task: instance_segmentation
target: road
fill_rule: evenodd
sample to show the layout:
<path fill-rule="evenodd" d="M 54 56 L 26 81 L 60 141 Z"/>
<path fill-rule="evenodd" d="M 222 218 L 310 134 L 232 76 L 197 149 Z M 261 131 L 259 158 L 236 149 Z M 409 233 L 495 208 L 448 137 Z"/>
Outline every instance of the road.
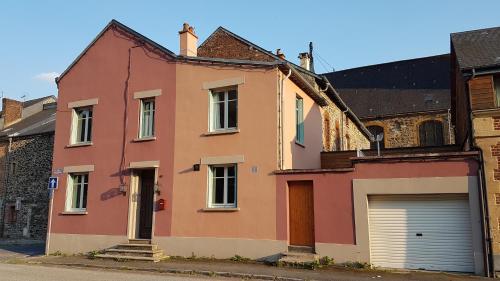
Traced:
<path fill-rule="evenodd" d="M 198 276 L 177 276 L 149 273 L 142 272 L 138 273 L 115 271 L 106 271 L 94 269 L 79 269 L 73 268 L 51 267 L 32 265 L 8 264 L 0 264 L 0 281 L 64 281 L 68 280 L 75 281 L 111 281 L 115 280 L 122 281 L 208 281 L 206 280 L 215 281 L 222 280 L 226 281 L 235 279 L 223 278 L 225 279 L 206 278 Z"/>

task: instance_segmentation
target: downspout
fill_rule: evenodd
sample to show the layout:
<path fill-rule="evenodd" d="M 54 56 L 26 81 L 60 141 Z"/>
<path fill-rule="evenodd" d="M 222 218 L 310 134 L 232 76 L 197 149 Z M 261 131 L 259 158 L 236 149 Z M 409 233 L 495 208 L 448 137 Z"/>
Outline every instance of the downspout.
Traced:
<path fill-rule="evenodd" d="M 278 119 L 279 141 L 279 170 L 283 170 L 284 168 L 284 148 L 283 117 L 283 113 L 284 91 L 284 81 L 289 78 L 293 70 L 289 69 L 289 73 L 285 76 L 284 77 L 282 73 L 280 76 L 279 94 L 278 111 Z"/>
<path fill-rule="evenodd" d="M 2 211 L 0 215 L 3 217 L 2 222 L 0 226 L 0 237 L 4 237 L 4 228 L 5 222 L 6 200 L 8 179 L 8 175 L 9 161 L 12 144 L 12 137 L 9 137 L 9 143 L 8 148 L 6 154 L 4 166 L 4 171 L 8 171 L 5 173 L 4 182 L 4 202 L 2 202 Z"/>
<path fill-rule="evenodd" d="M 344 118 L 346 114 L 346 113 L 349 109 L 347 107 L 346 109 L 342 111 L 341 118 L 341 132 L 340 141 L 341 151 L 344 151 L 344 136 L 345 138 L 344 129 Z"/>
<path fill-rule="evenodd" d="M 447 111 L 448 127 L 448 135 L 449 141 L 448 139 L 448 144 L 452 144 L 452 131 L 451 114 L 451 110 L 450 107 Z"/>
<path fill-rule="evenodd" d="M 479 182 L 480 204 L 482 230 L 483 242 L 483 257 L 485 270 L 488 277 L 496 278 L 495 274 L 494 261 L 494 257 L 492 253 L 492 244 L 490 226 L 490 218 L 487 195 L 487 189 L 485 179 L 484 164 L 483 151 L 480 147 L 476 145 L 476 141 L 472 140 L 472 148 L 480 152 L 479 161 L 479 169 L 478 174 Z M 473 115 L 471 105 L 471 97 L 467 86 L 468 107 L 470 123 L 469 124 L 469 135 L 473 139 L 474 134 L 473 131 Z M 472 70 L 472 76 L 468 79 L 463 82 L 467 82 L 467 80 L 475 78 L 476 72 L 474 68 Z"/>

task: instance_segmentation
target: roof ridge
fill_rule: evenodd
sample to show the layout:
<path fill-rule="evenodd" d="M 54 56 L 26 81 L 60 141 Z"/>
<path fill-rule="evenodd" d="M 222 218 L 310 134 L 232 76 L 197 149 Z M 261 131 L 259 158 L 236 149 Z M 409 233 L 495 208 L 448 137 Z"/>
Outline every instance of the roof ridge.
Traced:
<path fill-rule="evenodd" d="M 354 70 L 364 68 L 379 66 L 397 63 L 413 61 L 413 60 L 417 60 L 433 58 L 441 57 L 450 56 L 450 53 L 446 53 L 444 54 L 434 55 L 422 57 L 406 59 L 380 63 L 373 64 L 362 66 L 355 67 L 331 72 L 322 73 L 321 75 L 323 75 L 333 73 L 337 73 L 345 71 Z"/>
<path fill-rule="evenodd" d="M 476 32 L 490 30 L 496 29 L 500 29 L 500 26 L 496 26 L 498 27 L 492 27 L 484 28 L 469 30 L 465 31 L 455 32 L 450 33 L 450 36 L 461 34 L 467 33 L 471 33 Z"/>

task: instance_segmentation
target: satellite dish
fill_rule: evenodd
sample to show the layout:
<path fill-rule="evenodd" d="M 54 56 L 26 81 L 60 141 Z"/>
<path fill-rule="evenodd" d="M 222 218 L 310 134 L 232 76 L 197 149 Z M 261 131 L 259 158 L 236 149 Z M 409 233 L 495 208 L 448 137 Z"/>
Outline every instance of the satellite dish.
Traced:
<path fill-rule="evenodd" d="M 379 142 L 377 141 L 382 141 L 384 136 L 383 133 L 381 133 L 376 136 L 376 141 Z"/>

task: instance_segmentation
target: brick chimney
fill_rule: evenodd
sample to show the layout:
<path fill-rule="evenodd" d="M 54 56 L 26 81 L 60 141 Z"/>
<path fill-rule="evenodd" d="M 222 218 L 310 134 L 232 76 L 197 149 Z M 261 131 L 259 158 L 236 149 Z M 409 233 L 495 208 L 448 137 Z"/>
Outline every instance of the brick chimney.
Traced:
<path fill-rule="evenodd" d="M 310 71 L 311 61 L 309 53 L 305 52 L 302 53 L 300 53 L 298 57 L 300 60 L 300 66 L 305 69 Z"/>
<path fill-rule="evenodd" d="M 280 50 L 282 49 L 277 49 L 276 52 L 276 54 L 280 59 L 285 60 L 285 54 Z"/>
<path fill-rule="evenodd" d="M 198 37 L 195 35 L 194 28 L 187 23 L 183 23 L 183 28 L 180 32 L 179 30 L 180 40 L 180 55 L 196 57 L 197 55 L 197 51 Z"/>
<path fill-rule="evenodd" d="M 3 112 L 2 115 L 4 120 L 3 121 L 3 127 L 6 127 L 18 121 L 22 118 L 22 108 L 23 110 L 22 102 L 6 98 L 2 98 L 2 108 Z"/>

